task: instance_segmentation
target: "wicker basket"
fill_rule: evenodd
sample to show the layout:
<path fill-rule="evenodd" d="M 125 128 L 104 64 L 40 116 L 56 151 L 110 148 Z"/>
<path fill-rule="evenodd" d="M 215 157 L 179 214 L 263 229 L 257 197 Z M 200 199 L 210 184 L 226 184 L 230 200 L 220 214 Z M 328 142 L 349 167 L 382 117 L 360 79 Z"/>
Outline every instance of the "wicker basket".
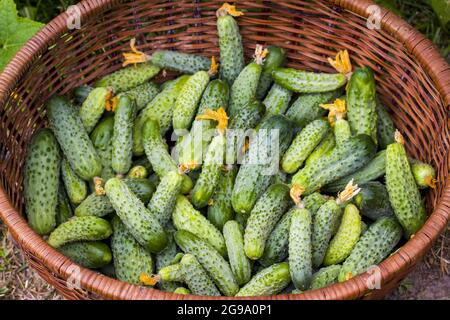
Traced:
<path fill-rule="evenodd" d="M 57 17 L 27 43 L 19 52 L 0 77 L 0 215 L 33 268 L 68 299 L 191 299 L 195 296 L 173 294 L 131 285 L 79 267 L 50 247 L 42 238 L 32 231 L 23 217 L 22 172 L 27 145 L 33 133 L 47 123 L 43 105 L 52 94 L 68 92 L 75 87 L 120 68 L 121 52 L 128 49 L 129 39 L 136 36 L 140 50 L 150 52 L 158 47 L 218 56 L 215 11 L 222 1 L 163 1 L 141 0 L 132 1 L 104 0 L 81 1 L 72 12 L 81 14 L 81 29 L 68 30 L 67 21 L 76 22 L 66 12 Z M 426 204 L 431 215 L 424 227 L 409 241 L 380 265 L 381 277 L 381 289 L 370 289 L 371 280 L 368 273 L 356 277 L 346 282 L 298 295 L 280 295 L 263 298 L 286 299 L 334 299 L 381 298 L 396 286 L 423 256 L 450 220 L 450 186 L 448 182 L 448 154 L 450 142 L 446 110 L 450 103 L 450 67 L 429 41 L 396 16 L 382 8 L 379 14 L 382 29 L 367 28 L 367 19 L 371 14 L 377 16 L 377 9 L 371 1 L 344 0 L 320 1 L 239 1 L 238 8 L 247 10 L 246 15 L 238 18 L 248 58 L 258 43 L 278 45 L 286 49 L 290 67 L 329 72 L 333 71 L 326 61 L 326 57 L 334 55 L 340 49 L 348 49 L 355 65 L 369 65 L 374 69 L 381 99 L 391 110 L 398 128 L 404 133 L 410 154 L 438 168 L 439 187 L 426 193 Z"/>

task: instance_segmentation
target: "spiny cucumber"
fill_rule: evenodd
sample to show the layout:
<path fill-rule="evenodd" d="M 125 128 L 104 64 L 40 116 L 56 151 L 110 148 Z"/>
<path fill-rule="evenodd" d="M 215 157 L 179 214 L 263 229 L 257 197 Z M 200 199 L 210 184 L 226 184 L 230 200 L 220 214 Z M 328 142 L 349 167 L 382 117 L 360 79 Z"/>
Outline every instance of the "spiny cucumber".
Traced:
<path fill-rule="evenodd" d="M 336 144 L 334 134 L 331 130 L 322 140 L 319 144 L 308 157 L 305 161 L 305 166 L 308 166 L 312 164 L 318 159 L 323 156 L 325 156 L 331 153 L 331 152 L 334 148 Z"/>
<path fill-rule="evenodd" d="M 279 67 L 283 65 L 285 61 L 285 52 L 282 48 L 275 46 L 270 45 L 267 48 L 268 53 L 266 58 L 264 60 L 263 65 L 263 69 L 260 78 L 256 94 L 256 98 L 261 101 L 265 96 L 271 85 L 273 81 L 271 74 L 274 68 Z"/>
<path fill-rule="evenodd" d="M 184 282 L 185 279 L 181 264 L 179 263 L 174 263 L 176 264 L 171 264 L 167 266 L 162 268 L 158 271 L 158 275 L 160 279 L 161 280 L 167 282 Z"/>
<path fill-rule="evenodd" d="M 137 165 L 139 166 L 135 166 L 131 167 L 126 176 L 128 177 L 126 178 L 147 178 L 148 174 L 148 173 L 147 169 L 143 166 Z"/>
<path fill-rule="evenodd" d="M 339 146 L 346 140 L 352 136 L 350 126 L 348 121 L 344 119 L 337 119 L 335 123 L 333 128 L 336 144 L 338 146 Z"/>
<path fill-rule="evenodd" d="M 112 148 L 111 144 L 111 140 L 113 135 L 114 127 L 114 116 L 107 116 L 100 120 L 96 126 L 90 134 L 90 138 L 96 151 L 99 156 L 102 166 L 101 178 L 105 180 L 105 181 L 114 176 L 114 172 L 111 166 Z"/>
<path fill-rule="evenodd" d="M 70 166 L 69 162 L 64 158 L 61 163 L 61 174 L 67 194 L 71 202 L 75 205 L 79 204 L 86 198 L 88 190 L 87 189 L 87 185 L 85 181 L 79 177 L 75 173 Z"/>
<path fill-rule="evenodd" d="M 263 103 L 266 108 L 266 112 L 265 117 L 280 114 L 284 114 L 288 108 L 293 94 L 291 91 L 282 87 L 277 84 L 273 84 L 270 90 L 267 95 L 263 101 Z"/>
<path fill-rule="evenodd" d="M 436 178 L 436 171 L 431 165 L 427 164 L 415 159 L 410 159 L 410 163 L 412 172 L 417 185 L 420 189 L 424 189 L 430 187 L 435 189 L 437 181 Z"/>
<path fill-rule="evenodd" d="M 81 242 L 77 242 L 69 243 L 58 248 L 58 252 L 59 251 L 66 256 L 76 263 L 84 267 L 93 269 L 100 268 L 110 263 L 112 259 L 112 254 L 110 248 L 104 243 L 97 241 L 87 242 L 89 241 L 83 241 Z"/>
<path fill-rule="evenodd" d="M 182 73 L 193 74 L 199 71 L 208 71 L 210 67 L 210 59 L 204 56 L 176 51 L 168 50 L 156 50 L 151 56 L 150 61 L 155 65 L 163 69 L 168 69 L 177 71 Z"/>
<path fill-rule="evenodd" d="M 142 84 L 130 90 L 124 92 L 124 94 L 134 98 L 135 102 L 136 111 L 139 111 L 146 107 L 159 93 L 160 91 L 159 85 L 149 81 Z"/>
<path fill-rule="evenodd" d="M 217 296 L 221 295 L 219 291 L 214 284 L 214 283 L 206 272 L 197 260 L 194 255 L 190 254 L 185 254 L 181 260 L 180 263 L 185 282 L 190 290 L 194 295 Z"/>
<path fill-rule="evenodd" d="M 80 117 L 85 128 L 88 133 L 92 131 L 97 123 L 100 119 L 105 109 L 105 105 L 108 99 L 111 95 L 111 91 L 107 88 L 99 87 L 101 88 L 96 88 L 91 91 L 82 105 L 79 111 Z"/>
<path fill-rule="evenodd" d="M 166 247 L 162 251 L 155 255 L 155 263 L 157 272 L 162 269 L 162 268 L 174 263 L 175 258 L 180 252 L 175 242 L 174 237 L 175 229 L 171 226 L 166 229 L 168 239 L 168 243 Z M 158 287 L 162 290 L 171 292 L 175 290 L 180 284 L 175 282 L 158 281 Z"/>
<path fill-rule="evenodd" d="M 341 265 L 333 265 L 326 267 L 322 268 L 313 275 L 310 287 L 311 290 L 322 288 L 327 286 L 338 282 L 338 277 L 341 269 Z"/>
<path fill-rule="evenodd" d="M 384 105 L 377 101 L 376 109 L 378 118 L 377 123 L 377 137 L 380 149 L 386 149 L 388 145 L 395 142 L 394 137 L 395 131 L 396 129 L 391 116 Z"/>
<path fill-rule="evenodd" d="M 63 185 L 62 183 L 59 184 L 58 193 L 58 201 L 56 217 L 56 225 L 60 225 L 60 224 L 69 220 L 73 215 L 73 211 L 67 195 Z"/>
<path fill-rule="evenodd" d="M 355 205 L 360 209 L 362 215 L 367 217 L 373 220 L 377 220 L 381 217 L 393 217 L 394 215 L 389 199 L 389 196 L 386 187 L 381 183 L 377 181 L 374 181 L 359 185 L 361 190 L 358 195 L 355 196 L 354 201 Z"/>

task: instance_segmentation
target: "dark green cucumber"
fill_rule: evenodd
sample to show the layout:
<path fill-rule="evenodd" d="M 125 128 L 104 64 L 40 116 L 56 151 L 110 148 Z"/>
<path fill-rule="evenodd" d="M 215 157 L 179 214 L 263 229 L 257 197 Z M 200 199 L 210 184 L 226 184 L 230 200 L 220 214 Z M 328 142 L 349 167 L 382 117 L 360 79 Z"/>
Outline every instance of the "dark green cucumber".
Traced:
<path fill-rule="evenodd" d="M 331 153 L 331 152 L 334 148 L 336 144 L 334 133 L 330 131 L 323 139 L 320 143 L 313 151 L 308 157 L 305 161 L 305 166 L 308 166 L 315 162 L 318 159 L 323 156 L 325 156 Z"/>
<path fill-rule="evenodd" d="M 61 163 L 61 174 L 63 182 L 69 198 L 72 204 L 77 205 L 81 203 L 86 197 L 88 192 L 87 184 L 84 180 L 77 176 L 70 166 L 69 162 L 64 158 Z"/>
<path fill-rule="evenodd" d="M 280 114 L 284 114 L 288 108 L 293 94 L 291 91 L 282 87 L 277 84 L 273 84 L 270 90 L 267 95 L 263 101 L 266 111 L 265 117 L 268 117 L 274 115 Z"/>
<path fill-rule="evenodd" d="M 60 225 L 51 233 L 48 239 L 48 242 L 52 247 L 57 248 L 67 243 L 79 241 L 89 241 L 102 240 L 108 238 L 112 233 L 111 226 L 108 221 L 98 217 L 90 216 L 83 217 L 75 217 Z"/>
<path fill-rule="evenodd" d="M 383 217 L 373 223 L 369 228 L 361 237 L 355 246 L 350 255 L 343 264 L 338 278 L 340 282 L 345 281 L 362 273 L 368 270 L 369 267 L 378 264 L 390 254 L 401 238 L 402 234 L 402 228 L 395 219 Z"/>
<path fill-rule="evenodd" d="M 106 194 L 117 214 L 132 234 L 135 239 L 146 249 L 151 252 L 159 252 L 167 245 L 167 237 L 162 227 L 156 218 L 145 206 L 140 200 L 123 181 L 117 178 L 112 178 L 106 182 L 105 187 Z"/>
<path fill-rule="evenodd" d="M 24 188 L 25 205 L 28 222 L 33 230 L 42 235 L 50 233 L 56 227 L 56 218 L 58 202 L 59 175 L 60 173 L 60 151 L 56 139 L 50 130 L 46 129 L 42 129 L 34 134 L 28 147 L 25 165 Z"/>
<path fill-rule="evenodd" d="M 361 214 L 373 220 L 377 220 L 381 217 L 393 217 L 394 215 L 389 199 L 389 196 L 386 187 L 382 183 L 375 181 L 359 185 L 358 186 L 362 189 L 356 197 L 355 195 L 354 202 L 361 212 Z"/>
<path fill-rule="evenodd" d="M 379 102 L 377 102 L 376 110 L 378 118 L 377 123 L 377 136 L 378 142 L 380 149 L 386 149 L 389 144 L 395 142 L 394 137 L 395 131 L 396 129 L 390 114 L 385 107 Z"/>
<path fill-rule="evenodd" d="M 51 127 L 62 150 L 76 174 L 85 180 L 90 180 L 96 176 L 100 176 L 102 168 L 100 159 L 88 135 L 85 130 L 76 108 L 64 97 L 56 96 L 47 101 L 47 112 Z"/>
<path fill-rule="evenodd" d="M 437 180 L 436 179 L 436 171 L 431 165 L 427 164 L 415 159 L 410 159 L 411 170 L 413 174 L 414 178 L 419 189 L 424 189 L 430 187 L 435 188 Z"/>
<path fill-rule="evenodd" d="M 190 290 L 194 295 L 214 296 L 219 296 L 221 295 L 219 291 L 214 284 L 214 283 L 198 261 L 193 254 L 185 254 L 181 260 L 180 263 L 185 282 Z"/>
<path fill-rule="evenodd" d="M 180 252 L 176 244 L 174 239 L 174 235 L 175 231 L 173 227 L 167 227 L 166 230 L 168 238 L 168 243 L 166 247 L 162 251 L 155 255 L 155 264 L 157 273 L 163 268 L 174 263 L 174 259 Z M 166 291 L 173 292 L 181 283 L 173 282 L 159 281 L 158 286 L 161 290 Z"/>
<path fill-rule="evenodd" d="M 199 55 L 169 50 L 156 50 L 151 56 L 151 62 L 162 69 L 168 69 L 177 71 L 182 73 L 193 74 L 199 71 L 208 71 L 210 67 L 211 62 L 209 58 Z"/>
<path fill-rule="evenodd" d="M 376 144 L 377 142 L 377 111 L 376 86 L 374 77 L 371 68 L 366 67 L 355 70 L 349 81 L 347 89 L 347 99 L 346 97 L 347 115 L 348 119 L 353 135 L 365 134 L 371 137 Z"/>
<path fill-rule="evenodd" d="M 109 89 L 101 87 L 102 88 L 96 88 L 91 91 L 82 105 L 79 111 L 80 117 L 87 132 L 90 133 L 94 128 L 105 110 L 105 105 L 111 93 Z"/>
<path fill-rule="evenodd" d="M 111 166 L 112 149 L 111 140 L 113 135 L 114 127 L 114 116 L 107 116 L 100 120 L 90 135 L 90 138 L 100 158 L 102 165 L 102 169 L 101 178 L 105 181 L 114 176 L 114 172 Z"/>
<path fill-rule="evenodd" d="M 341 269 L 341 265 L 333 265 L 326 267 L 322 268 L 313 275 L 310 287 L 311 290 L 322 288 L 327 286 L 338 282 L 338 277 Z"/>
<path fill-rule="evenodd" d="M 86 85 L 81 86 L 77 87 L 73 90 L 73 94 L 74 102 L 79 105 L 80 105 L 85 101 L 89 94 L 94 88 L 90 86 Z"/>
<path fill-rule="evenodd" d="M 124 92 L 124 94 L 134 98 L 135 101 L 136 111 L 139 111 L 146 107 L 159 93 L 160 91 L 159 85 L 149 81 L 142 84 L 130 90 Z"/>
<path fill-rule="evenodd" d="M 61 253 L 68 257 L 73 261 L 83 267 L 93 269 L 100 268 L 107 265 L 111 262 L 112 258 L 112 254 L 110 248 L 104 243 L 98 241 L 86 242 L 75 242 L 64 245 L 58 248 Z"/>
<path fill-rule="evenodd" d="M 273 82 L 272 76 L 271 74 L 274 68 L 283 66 L 286 58 L 284 49 L 279 47 L 270 45 L 267 48 L 268 53 L 263 63 L 263 69 L 260 78 L 256 94 L 256 98 L 261 101 L 266 95 L 266 94 Z"/>
<path fill-rule="evenodd" d="M 342 87 L 346 84 L 347 80 L 345 75 L 339 73 L 333 74 L 308 72 L 291 68 L 283 68 L 279 67 L 274 69 L 272 73 L 272 77 L 276 83 L 285 88 L 295 92 L 306 93 L 318 93 L 332 91 Z"/>
<path fill-rule="evenodd" d="M 65 190 L 62 183 L 59 184 L 58 193 L 58 201 L 56 217 L 56 225 L 60 225 L 60 224 L 69 220 L 73 215 L 73 211 L 69 200 Z"/>

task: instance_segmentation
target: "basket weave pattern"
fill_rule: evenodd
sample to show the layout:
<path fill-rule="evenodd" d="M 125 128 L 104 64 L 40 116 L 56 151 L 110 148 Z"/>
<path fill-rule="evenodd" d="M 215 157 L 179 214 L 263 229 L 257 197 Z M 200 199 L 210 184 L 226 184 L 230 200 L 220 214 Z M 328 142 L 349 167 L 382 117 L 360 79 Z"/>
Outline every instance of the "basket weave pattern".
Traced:
<path fill-rule="evenodd" d="M 189 299 L 194 296 L 177 295 L 127 284 L 77 266 L 46 244 L 44 240 L 30 229 L 23 218 L 22 173 L 27 145 L 34 132 L 47 124 L 43 105 L 55 93 L 66 93 L 78 86 L 121 68 L 121 53 L 128 50 L 130 38 L 136 37 L 139 50 L 150 53 L 155 49 L 172 49 L 219 57 L 215 11 L 223 1 L 163 1 L 139 0 L 128 2 L 113 0 L 86 0 L 77 5 L 81 18 L 81 30 L 67 30 L 67 13 L 60 15 L 27 43 L 0 77 L 0 215 L 28 259 L 31 266 L 66 297 L 73 299 Z M 381 290 L 371 290 L 368 286 L 368 273 L 346 282 L 299 295 L 280 295 L 269 298 L 282 299 L 323 299 L 380 298 L 395 287 L 426 252 L 450 219 L 450 187 L 447 182 L 450 138 L 447 122 L 447 109 L 450 104 L 450 67 L 428 40 L 419 34 L 403 21 L 381 8 L 381 30 L 366 28 L 372 2 L 364 0 L 306 1 L 287 1 L 239 1 L 238 8 L 246 10 L 245 15 L 238 18 L 247 58 L 251 56 L 257 43 L 278 45 L 286 50 L 289 66 L 309 70 L 334 72 L 325 59 L 342 49 L 348 49 L 354 66 L 371 66 L 375 73 L 378 93 L 383 103 L 390 108 L 397 126 L 405 136 L 407 148 L 411 155 L 437 167 L 439 182 L 437 189 L 427 192 L 426 203 L 431 216 L 424 227 L 406 244 L 380 265 L 382 280 Z M 72 289 L 78 283 L 80 288 Z"/>

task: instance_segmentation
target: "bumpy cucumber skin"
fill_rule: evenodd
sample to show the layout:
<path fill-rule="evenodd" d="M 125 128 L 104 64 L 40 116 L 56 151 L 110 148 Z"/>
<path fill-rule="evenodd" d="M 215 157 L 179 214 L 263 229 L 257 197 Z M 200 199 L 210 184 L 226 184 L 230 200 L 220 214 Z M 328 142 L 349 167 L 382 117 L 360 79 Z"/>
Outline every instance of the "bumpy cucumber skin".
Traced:
<path fill-rule="evenodd" d="M 287 208 L 290 202 L 289 193 L 289 187 L 283 184 L 274 184 L 268 188 L 266 192 L 259 198 L 250 214 L 245 231 L 244 238 L 244 246 L 247 257 L 254 260 L 259 259 L 263 254 L 267 239 L 275 226 Z"/>
<path fill-rule="evenodd" d="M 94 88 L 90 86 L 86 85 L 84 85 L 82 86 L 76 87 L 73 91 L 73 96 L 75 103 L 80 105 L 85 101 L 89 94 Z"/>
<path fill-rule="evenodd" d="M 158 122 L 155 120 L 148 120 L 144 125 L 142 135 L 144 142 L 144 146 L 145 152 L 154 170 L 161 179 L 167 172 L 179 170 L 178 169 L 176 162 L 170 155 L 168 151 L 168 146 L 162 138 L 160 132 Z M 192 182 L 188 175 L 183 175 L 183 184 L 181 190 L 182 193 L 188 193 L 192 187 Z"/>
<path fill-rule="evenodd" d="M 352 136 L 350 126 L 348 121 L 344 119 L 338 119 L 335 123 L 333 128 L 336 142 L 336 145 L 339 146 L 346 140 Z"/>
<path fill-rule="evenodd" d="M 221 295 L 219 291 L 214 284 L 214 283 L 206 272 L 197 260 L 194 255 L 190 254 L 185 254 L 182 259 L 180 263 L 184 277 L 184 281 L 187 285 L 193 295 L 217 296 Z"/>
<path fill-rule="evenodd" d="M 367 66 L 356 70 L 352 75 L 349 81 L 347 92 L 346 104 L 347 108 L 347 117 L 353 134 L 365 134 L 371 137 L 376 144 L 377 142 L 377 119 L 378 117 L 376 108 L 377 104 L 376 95 L 376 89 L 375 80 L 372 71 Z"/>
<path fill-rule="evenodd" d="M 111 178 L 105 185 L 105 190 L 108 197 L 117 214 L 133 236 L 144 248 L 153 253 L 161 251 L 167 245 L 167 237 L 162 227 L 154 216 L 145 206 L 140 200 L 123 181 L 117 178 Z"/>
<path fill-rule="evenodd" d="M 327 121 L 323 119 L 317 119 L 309 124 L 296 136 L 284 155 L 281 161 L 281 165 L 283 170 L 288 173 L 294 173 L 302 166 L 304 162 L 314 149 L 331 129 Z"/>
<path fill-rule="evenodd" d="M 141 64 L 132 65 L 125 68 L 120 69 L 112 74 L 107 75 L 99 80 L 93 85 L 96 87 L 109 87 L 113 88 L 115 94 L 125 91 L 129 90 L 149 80 L 159 73 L 160 68 L 150 63 L 139 63 Z"/>
<path fill-rule="evenodd" d="M 174 237 L 175 229 L 171 226 L 166 229 L 168 238 L 168 242 L 166 247 L 162 251 L 155 255 L 155 263 L 157 272 L 163 268 L 173 263 L 174 263 L 174 258 L 180 253 L 175 242 Z M 172 292 L 178 287 L 180 286 L 180 283 L 174 282 L 161 281 L 156 285 L 162 290 Z"/>
<path fill-rule="evenodd" d="M 308 290 L 312 276 L 312 244 L 311 240 L 312 228 L 312 220 L 311 213 L 306 209 L 295 208 L 293 212 L 289 232 L 289 267 L 292 280 L 296 288 L 302 290 Z"/>
<path fill-rule="evenodd" d="M 160 93 L 151 101 L 147 105 L 144 109 L 142 109 L 136 118 L 133 130 L 133 155 L 140 155 L 144 154 L 144 150 L 142 136 L 142 130 L 146 121 L 150 119 L 157 120 L 160 127 L 161 135 L 164 135 L 170 128 L 172 124 L 173 108 L 178 96 L 186 81 L 191 77 L 187 75 L 183 75 L 172 81 L 164 87 Z"/>
<path fill-rule="evenodd" d="M 25 165 L 24 188 L 25 203 L 28 222 L 33 230 L 42 235 L 50 233 L 56 227 L 56 217 L 58 201 L 59 176 L 60 172 L 60 151 L 56 139 L 50 130 L 46 129 L 41 129 L 32 138 L 27 151 L 27 155 Z"/>
<path fill-rule="evenodd" d="M 302 202 L 305 207 L 309 211 L 312 216 L 313 218 L 317 212 L 320 208 L 321 206 L 327 202 L 327 197 L 324 196 L 318 192 L 315 192 L 307 196 L 302 199 Z"/>
<path fill-rule="evenodd" d="M 396 128 L 390 115 L 386 108 L 379 102 L 377 102 L 376 110 L 378 118 L 377 123 L 377 136 L 378 142 L 380 149 L 386 149 L 388 145 L 395 142 L 394 137 L 395 132 Z"/>
<path fill-rule="evenodd" d="M 133 127 L 136 111 L 134 98 L 124 94 L 118 97 L 118 103 L 114 118 L 114 130 L 112 140 L 112 167 L 115 172 L 119 174 L 126 174 L 130 169 L 132 161 L 132 148 L 133 140 L 132 135 Z"/>
<path fill-rule="evenodd" d="M 233 296 L 238 292 L 239 287 L 228 263 L 216 249 L 195 235 L 185 230 L 176 231 L 175 240 L 179 247 L 185 252 L 194 255 L 213 280 L 216 285 L 223 294 L 227 296 Z"/>
<path fill-rule="evenodd" d="M 429 187 L 427 183 L 428 178 L 429 179 L 435 179 L 436 177 L 436 172 L 434 168 L 430 165 L 422 162 L 418 160 L 410 160 L 411 170 L 413 174 L 414 178 L 419 189 L 425 189 Z"/>
<path fill-rule="evenodd" d="M 305 127 L 309 123 L 314 120 L 325 116 L 327 112 L 324 108 L 320 107 L 320 104 L 324 104 L 329 102 L 340 96 L 342 92 L 342 89 L 338 89 L 333 91 L 321 93 L 312 93 L 302 94 L 295 100 L 286 113 L 286 117 L 290 120 L 294 122 L 301 127 Z"/>
<path fill-rule="evenodd" d="M 223 232 L 226 244 L 230 265 L 236 280 L 240 286 L 244 285 L 250 280 L 252 268 L 249 260 L 246 256 L 244 250 L 244 246 L 243 237 L 240 226 L 235 220 L 230 220 L 224 225 Z"/>
<path fill-rule="evenodd" d="M 268 54 L 264 60 L 263 65 L 263 69 L 259 81 L 258 87 L 256 93 L 256 98 L 261 101 L 266 95 L 266 94 L 273 82 L 271 74 L 272 70 L 277 67 L 284 65 L 285 59 L 285 52 L 282 48 L 275 46 L 271 45 L 267 47 Z"/>
<path fill-rule="evenodd" d="M 393 217 L 394 215 L 389 199 L 389 196 L 386 187 L 381 183 L 377 181 L 374 181 L 359 185 L 358 186 L 362 189 L 356 197 L 355 195 L 354 202 L 361 212 L 361 214 L 373 220 L 377 220 L 381 217 Z"/>
<path fill-rule="evenodd" d="M 369 161 L 366 165 L 357 170 L 353 173 L 328 184 L 323 189 L 328 192 L 337 192 L 344 189 L 348 182 L 353 179 L 353 183 L 360 185 L 377 179 L 381 177 L 385 174 L 386 156 L 386 150 L 381 150 L 383 151 L 378 152 L 373 159 Z"/>
<path fill-rule="evenodd" d="M 130 97 L 134 98 L 135 102 L 136 111 L 139 111 L 146 107 L 148 103 L 149 103 L 157 96 L 160 91 L 159 85 L 149 81 L 142 84 L 132 89 L 125 92 L 124 93 Z"/>
<path fill-rule="evenodd" d="M 348 204 L 345 209 L 341 221 L 341 223 L 337 232 L 331 241 L 326 252 L 323 262 L 325 266 L 328 266 L 338 264 L 344 261 L 350 254 L 355 245 L 359 239 L 362 227 L 361 222 L 361 217 L 356 206 L 352 204 Z"/>
<path fill-rule="evenodd" d="M 209 81 L 209 76 L 207 72 L 203 71 L 199 71 L 190 77 L 181 90 L 174 105 L 172 122 L 174 130 L 189 130 L 196 112 L 203 93 L 207 86 Z"/>
<path fill-rule="evenodd" d="M 322 288 L 327 286 L 338 282 L 338 277 L 341 269 L 341 265 L 333 265 L 326 267 L 322 268 L 313 275 L 310 287 L 311 290 Z"/>
<path fill-rule="evenodd" d="M 78 264 L 84 267 L 93 269 L 100 268 L 110 263 L 112 259 L 112 254 L 110 249 L 107 244 L 100 242 L 95 241 L 91 242 L 76 242 L 67 244 L 60 247 L 58 249 L 61 253 L 68 257 L 73 261 Z"/>
<path fill-rule="evenodd" d="M 185 279 L 181 264 L 179 263 L 174 263 L 176 264 L 171 264 L 167 266 L 160 269 L 158 273 L 158 276 L 159 274 L 161 280 L 167 282 L 184 282 Z"/>
<path fill-rule="evenodd" d="M 233 187 L 237 171 L 237 168 L 234 168 L 226 172 L 221 172 L 218 184 L 216 189 L 212 197 L 212 204 L 208 206 L 208 210 L 207 215 L 208 219 L 218 230 L 222 231 L 224 224 L 228 221 L 233 219 L 235 214 L 231 203 L 231 199 Z"/>
<path fill-rule="evenodd" d="M 266 108 L 266 117 L 271 115 L 284 114 L 288 108 L 293 94 L 293 92 L 280 86 L 277 84 L 273 84 L 270 90 L 267 95 L 263 101 L 263 103 Z"/>
<path fill-rule="evenodd" d="M 76 108 L 72 106 L 70 102 L 64 97 L 55 96 L 48 101 L 47 108 L 47 113 L 52 130 L 72 168 L 78 176 L 85 180 L 91 180 L 92 178 L 101 174 L 102 167 L 100 159 L 91 141 L 84 128 Z"/>
<path fill-rule="evenodd" d="M 262 117 L 264 110 L 264 106 L 260 101 L 256 100 L 252 100 L 242 106 L 238 113 L 233 116 L 230 120 L 229 128 L 236 130 L 245 130 L 254 128 L 258 123 Z"/>
<path fill-rule="evenodd" d="M 169 50 L 157 50 L 152 54 L 151 58 L 151 62 L 155 65 L 163 69 L 168 69 L 177 71 L 182 73 L 193 74 L 199 71 L 208 71 L 211 63 L 209 58 L 199 55 Z"/>
<path fill-rule="evenodd" d="M 331 130 L 322 140 L 319 144 L 308 157 L 305 161 L 305 166 L 309 166 L 312 164 L 318 159 L 323 156 L 325 156 L 331 153 L 331 152 L 334 148 L 336 144 L 334 134 Z"/>
<path fill-rule="evenodd" d="M 242 107 L 243 106 L 255 98 L 257 88 L 259 79 L 262 71 L 262 66 L 254 62 L 252 62 L 244 68 L 236 79 L 233 83 L 231 87 L 230 96 L 230 102 L 228 115 L 232 117 L 239 112 Z"/>
<path fill-rule="evenodd" d="M 96 88 L 91 91 L 86 99 L 83 103 L 79 111 L 80 117 L 85 128 L 88 133 L 92 131 L 97 123 L 101 117 L 105 109 L 105 105 L 107 98 L 110 93 L 108 89 L 102 87 L 100 88 Z"/>
<path fill-rule="evenodd" d="M 205 207 L 210 199 L 219 181 L 222 168 L 224 162 L 225 142 L 225 135 L 220 134 L 213 138 L 209 147 L 208 148 L 203 166 L 199 177 L 192 191 L 191 201 L 195 207 L 200 208 Z"/>
<path fill-rule="evenodd" d="M 148 172 L 146 168 L 143 166 L 132 166 L 128 172 L 126 176 L 128 177 L 126 178 L 145 178 L 148 176 Z"/>
<path fill-rule="evenodd" d="M 226 247 L 224 238 L 220 231 L 213 225 L 198 211 L 194 209 L 194 208 L 187 198 L 183 196 L 177 196 L 176 203 L 172 215 L 173 222 L 177 230 L 187 230 L 212 245 L 218 252 L 224 256 L 226 255 Z"/>
<path fill-rule="evenodd" d="M 120 221 L 119 217 L 115 216 L 112 221 L 114 231 L 111 242 L 112 253 L 113 252 L 115 272 L 118 279 L 133 284 L 140 284 L 140 276 L 142 272 L 148 275 L 152 274 L 154 269 L 152 256 L 138 243 L 130 233 L 124 224 Z"/>
<path fill-rule="evenodd" d="M 312 261 L 315 268 L 319 267 L 322 263 L 336 224 L 337 224 L 340 219 L 342 215 L 342 208 L 337 204 L 335 200 L 329 200 L 320 207 L 316 214 L 314 218 L 313 230 L 312 235 Z"/>
<path fill-rule="evenodd" d="M 73 215 L 73 211 L 67 195 L 63 185 L 61 182 L 58 189 L 58 201 L 56 217 L 56 224 L 57 226 L 64 222 L 68 221 Z"/>
<path fill-rule="evenodd" d="M 350 255 L 343 264 L 338 278 L 340 282 L 344 281 L 366 271 L 371 266 L 379 264 L 382 260 L 388 256 L 400 240 L 402 235 L 402 228 L 394 218 L 381 218 L 373 223 L 365 233 L 361 237 L 355 246 Z"/>
<path fill-rule="evenodd" d="M 265 296 L 279 293 L 281 291 L 291 282 L 291 279 L 288 262 L 284 262 L 276 264 L 264 269 L 258 273 L 243 287 L 239 291 L 235 296 Z"/>
<path fill-rule="evenodd" d="M 78 205 L 86 198 L 88 191 L 86 182 L 79 177 L 75 173 L 70 166 L 69 162 L 64 158 L 61 163 L 61 174 L 67 194 L 70 200 L 74 205 Z"/>
<path fill-rule="evenodd" d="M 114 116 L 107 116 L 99 121 L 98 123 L 91 133 L 90 138 L 98 154 L 102 164 L 102 169 L 101 178 L 105 181 L 114 176 L 114 172 L 111 166 L 112 149 L 111 140 L 113 135 L 114 127 Z"/>
<path fill-rule="evenodd" d="M 272 76 L 275 82 L 281 86 L 292 91 L 302 93 L 318 93 L 332 91 L 337 89 L 345 85 L 347 81 L 345 75 L 338 73 L 334 74 L 318 73 L 308 72 L 290 68 L 282 68 L 281 67 L 273 69 Z"/>
<path fill-rule="evenodd" d="M 171 215 L 175 205 L 176 198 L 180 192 L 182 184 L 183 179 L 182 175 L 175 171 L 170 171 L 163 177 L 151 199 L 148 204 L 148 208 L 152 213 L 158 220 L 163 227 L 167 225 L 171 219 Z"/>
<path fill-rule="evenodd" d="M 242 44 L 242 40 L 236 20 L 231 15 L 225 15 L 217 18 L 217 30 L 219 39 L 220 55 L 220 64 L 219 77 L 228 82 L 231 86 L 245 65 L 243 45 Z"/>
<path fill-rule="evenodd" d="M 142 157 L 135 158 L 133 161 L 133 167 L 139 166 L 144 167 L 147 171 L 148 175 L 152 175 L 151 174 L 153 171 L 153 169 L 150 162 L 146 156 L 140 156 Z"/>
<path fill-rule="evenodd" d="M 230 92 L 230 88 L 228 84 L 224 80 L 216 79 L 209 82 L 208 85 L 203 93 L 201 100 L 199 105 L 197 114 L 203 114 L 206 109 L 216 110 L 221 107 L 226 110 L 228 109 Z M 207 122 L 209 120 L 201 120 Z"/>
<path fill-rule="evenodd" d="M 301 186 L 306 189 L 303 194 L 306 195 L 319 189 L 323 186 L 340 178 L 346 176 L 362 167 L 370 161 L 374 156 L 376 151 L 376 147 L 372 140 L 369 136 L 362 134 L 347 139 L 339 148 L 335 148 L 328 156 L 319 158 L 316 162 L 298 171 L 293 177 L 291 184 Z"/>
<path fill-rule="evenodd" d="M 419 230 L 425 222 L 427 217 L 418 188 L 414 179 L 404 146 L 399 143 L 392 143 L 386 150 L 386 185 L 388 192 L 391 205 L 398 220 L 402 226 L 405 232 L 405 236 L 408 238 Z"/>
<path fill-rule="evenodd" d="M 108 221 L 98 217 L 88 216 L 83 217 L 75 217 L 60 225 L 50 234 L 48 242 L 52 247 L 57 248 L 67 243 L 79 241 L 88 241 L 102 240 L 108 238 L 112 233 L 111 226 Z"/>

